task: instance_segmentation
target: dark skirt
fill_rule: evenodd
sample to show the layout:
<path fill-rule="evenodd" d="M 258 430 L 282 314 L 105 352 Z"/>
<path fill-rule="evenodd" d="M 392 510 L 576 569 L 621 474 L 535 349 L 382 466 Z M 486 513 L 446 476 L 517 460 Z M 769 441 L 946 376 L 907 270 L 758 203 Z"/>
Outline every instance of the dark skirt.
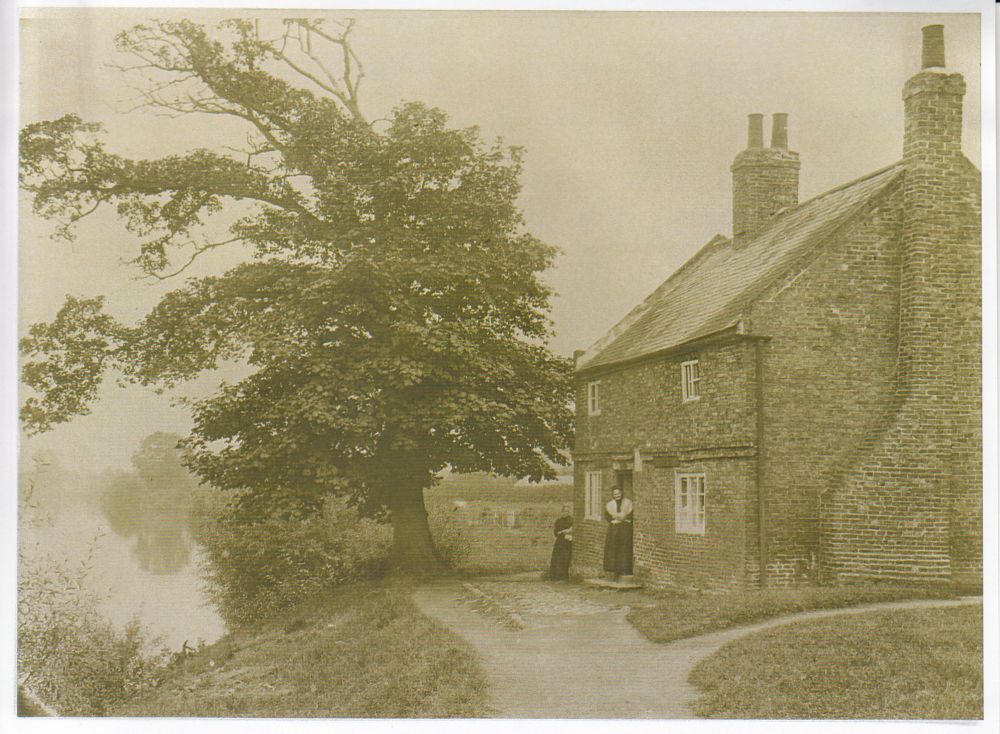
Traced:
<path fill-rule="evenodd" d="M 631 575 L 633 571 L 633 527 L 631 521 L 621 523 L 609 523 L 606 537 L 604 553 L 604 570 L 616 574 Z"/>
<path fill-rule="evenodd" d="M 555 539 L 551 557 L 549 574 L 549 578 L 553 580 L 566 580 L 569 576 L 569 571 L 572 549 L 572 542 L 562 537 Z"/>

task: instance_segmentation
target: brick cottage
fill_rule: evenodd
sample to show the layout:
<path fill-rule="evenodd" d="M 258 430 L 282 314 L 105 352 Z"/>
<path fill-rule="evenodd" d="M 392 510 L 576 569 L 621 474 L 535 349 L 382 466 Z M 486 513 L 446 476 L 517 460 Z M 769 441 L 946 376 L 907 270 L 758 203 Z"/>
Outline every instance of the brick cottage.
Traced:
<path fill-rule="evenodd" d="M 651 584 L 708 589 L 859 579 L 982 580 L 980 173 L 961 153 L 963 77 L 945 70 L 943 27 L 924 28 L 922 69 L 903 88 L 905 119 L 902 161 L 798 203 L 799 154 L 788 150 L 786 115 L 773 115 L 771 148 L 763 148 L 762 115 L 750 115 L 748 145 L 733 161 L 733 238 L 715 237 L 593 346 L 576 355 L 576 400 L 574 572 L 591 576 L 600 570 L 604 536 L 603 507 L 616 485 L 635 501 L 635 573 Z"/>

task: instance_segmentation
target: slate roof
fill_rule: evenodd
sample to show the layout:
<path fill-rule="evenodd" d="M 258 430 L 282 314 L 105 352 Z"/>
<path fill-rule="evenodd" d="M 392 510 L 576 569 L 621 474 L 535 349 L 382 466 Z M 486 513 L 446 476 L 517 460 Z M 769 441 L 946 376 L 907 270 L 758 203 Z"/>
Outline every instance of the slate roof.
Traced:
<path fill-rule="evenodd" d="M 629 360 L 673 347 L 736 326 L 744 309 L 763 288 L 785 272 L 801 257 L 823 244 L 827 237 L 849 220 L 902 175 L 903 165 L 898 163 L 831 190 L 777 214 L 772 223 L 752 240 L 736 249 L 726 237 L 716 236 L 577 360 L 577 372 Z"/>

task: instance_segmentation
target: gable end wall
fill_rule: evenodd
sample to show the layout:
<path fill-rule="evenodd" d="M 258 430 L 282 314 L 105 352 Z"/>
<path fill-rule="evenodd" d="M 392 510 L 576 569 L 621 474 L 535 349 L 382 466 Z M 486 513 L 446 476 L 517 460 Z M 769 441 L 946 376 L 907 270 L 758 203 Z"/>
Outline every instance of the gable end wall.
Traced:
<path fill-rule="evenodd" d="M 766 499 L 768 550 L 767 582 L 773 586 L 817 579 L 820 554 L 820 501 L 823 494 L 835 485 L 890 401 L 895 383 L 899 302 L 901 192 L 898 186 L 823 244 L 813 260 L 790 272 L 752 306 L 746 321 L 749 332 L 772 337 L 762 344 L 762 420 L 761 477 Z"/>
<path fill-rule="evenodd" d="M 975 585 L 982 583 L 981 284 L 981 220 L 978 176 L 964 160 L 954 159 L 931 170 L 908 171 L 907 203 L 901 288 L 900 357 L 895 393 L 881 425 L 868 436 L 856 462 L 823 501 L 823 573 L 837 579 L 880 578 L 956 581 Z"/>

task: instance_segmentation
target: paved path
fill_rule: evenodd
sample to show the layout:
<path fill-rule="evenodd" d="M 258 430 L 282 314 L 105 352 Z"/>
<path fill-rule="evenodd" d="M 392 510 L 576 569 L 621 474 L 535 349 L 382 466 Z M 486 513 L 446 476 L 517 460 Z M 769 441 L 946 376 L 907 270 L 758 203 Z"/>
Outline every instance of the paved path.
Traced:
<path fill-rule="evenodd" d="M 570 587 L 544 582 L 514 584 L 498 596 L 501 608 L 507 605 L 519 615 L 521 629 L 512 629 L 499 623 L 495 610 L 477 611 L 476 595 L 455 580 L 418 587 L 413 596 L 420 609 L 471 642 L 479 653 L 493 692 L 491 704 L 501 718 L 692 718 L 698 691 L 687 682 L 694 665 L 732 640 L 782 624 L 848 613 L 981 603 L 981 599 L 896 602 L 791 614 L 750 625 L 669 643 L 654 643 L 641 636 L 625 619 L 627 608 L 616 605 L 610 591 L 608 604 L 579 599 Z M 476 589 L 491 595 L 503 581 L 488 585 L 476 582 Z"/>

